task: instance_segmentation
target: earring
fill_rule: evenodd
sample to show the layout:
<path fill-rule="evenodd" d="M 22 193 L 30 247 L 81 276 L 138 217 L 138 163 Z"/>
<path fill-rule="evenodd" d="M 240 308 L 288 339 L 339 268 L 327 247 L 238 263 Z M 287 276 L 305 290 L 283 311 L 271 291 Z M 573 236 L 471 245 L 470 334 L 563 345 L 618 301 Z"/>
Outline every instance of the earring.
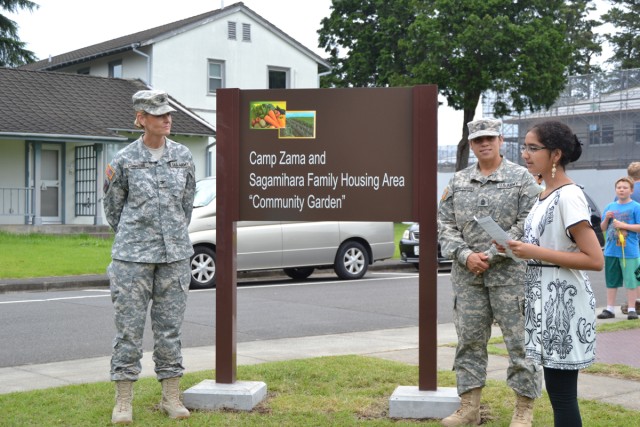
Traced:
<path fill-rule="evenodd" d="M 553 163 L 551 171 L 551 176 L 553 180 L 555 178 L 556 170 L 556 165 L 557 164 Z"/>

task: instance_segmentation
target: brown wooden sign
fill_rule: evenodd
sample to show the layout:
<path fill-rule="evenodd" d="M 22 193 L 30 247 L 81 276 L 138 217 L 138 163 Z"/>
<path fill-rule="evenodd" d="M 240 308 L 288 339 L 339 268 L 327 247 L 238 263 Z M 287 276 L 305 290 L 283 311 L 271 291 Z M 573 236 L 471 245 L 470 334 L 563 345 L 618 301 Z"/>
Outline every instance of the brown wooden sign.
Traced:
<path fill-rule="evenodd" d="M 240 220 L 294 220 L 298 221 L 341 220 L 377 221 L 406 220 L 411 216 L 412 198 L 412 88 L 368 88 L 364 89 L 249 90 L 240 92 L 239 201 Z"/>
<path fill-rule="evenodd" d="M 233 383 L 236 377 L 236 322 L 237 318 L 236 265 L 236 222 L 241 220 L 348 221 L 419 221 L 421 234 L 420 246 L 419 309 L 419 390 L 436 390 L 437 386 L 437 231 L 436 227 L 437 201 L 437 86 L 429 85 L 409 88 L 382 88 L 263 90 L 220 89 L 217 93 L 217 231 L 216 352 L 216 382 Z"/>

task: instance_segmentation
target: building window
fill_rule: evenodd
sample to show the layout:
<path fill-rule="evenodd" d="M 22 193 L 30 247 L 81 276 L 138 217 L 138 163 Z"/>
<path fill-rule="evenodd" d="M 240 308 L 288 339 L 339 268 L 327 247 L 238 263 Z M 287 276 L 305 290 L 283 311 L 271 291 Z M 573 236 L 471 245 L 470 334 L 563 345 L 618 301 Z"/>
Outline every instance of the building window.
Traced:
<path fill-rule="evenodd" d="M 600 126 L 597 124 L 590 124 L 589 127 L 589 145 L 598 145 L 601 143 L 600 134 Z"/>
<path fill-rule="evenodd" d="M 90 73 L 90 68 L 88 67 L 84 68 L 82 68 L 77 70 L 77 74 L 85 75 L 89 75 Z"/>
<path fill-rule="evenodd" d="M 116 61 L 109 62 L 108 67 L 108 76 L 111 78 L 122 78 L 123 76 L 123 70 L 122 61 L 118 60 Z"/>
<path fill-rule="evenodd" d="M 220 61 L 208 60 L 208 94 L 215 94 L 217 89 L 224 87 L 224 62 Z"/>
<path fill-rule="evenodd" d="M 614 142 L 614 128 L 612 124 L 610 125 L 603 125 L 602 128 L 602 133 L 601 138 L 602 144 L 613 144 Z"/>
<path fill-rule="evenodd" d="M 228 39 L 231 40 L 236 40 L 236 22 L 228 21 Z"/>
<path fill-rule="evenodd" d="M 635 143 L 636 143 L 640 144 L 640 123 L 635 123 Z"/>
<path fill-rule="evenodd" d="M 75 208 L 74 212 L 76 216 L 96 216 L 97 184 L 97 157 L 95 149 L 93 145 L 75 147 Z"/>
<path fill-rule="evenodd" d="M 268 70 L 268 88 L 270 89 L 289 88 L 289 73 L 288 69 L 278 68 L 274 68 L 270 67 Z"/>
<path fill-rule="evenodd" d="M 614 128 L 613 124 L 602 125 L 596 124 L 589 124 L 589 145 L 601 145 L 608 144 L 610 145 L 614 143 Z"/>
<path fill-rule="evenodd" d="M 251 41 L 251 25 L 249 24 L 243 23 L 242 26 L 242 41 L 249 42 Z"/>

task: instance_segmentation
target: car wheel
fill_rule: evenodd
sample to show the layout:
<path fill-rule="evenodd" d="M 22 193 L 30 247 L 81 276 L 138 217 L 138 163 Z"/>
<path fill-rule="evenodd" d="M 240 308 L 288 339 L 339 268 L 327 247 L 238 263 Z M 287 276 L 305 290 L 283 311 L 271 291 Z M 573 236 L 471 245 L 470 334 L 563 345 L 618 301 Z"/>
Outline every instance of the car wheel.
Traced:
<path fill-rule="evenodd" d="M 285 268 L 284 273 L 289 277 L 295 280 L 305 280 L 316 270 L 312 267 L 299 267 L 297 268 Z"/>
<path fill-rule="evenodd" d="M 191 288 L 198 289 L 215 287 L 216 281 L 216 255 L 215 251 L 207 247 L 201 246 L 196 246 L 194 249 L 194 254 L 191 258 Z"/>
<path fill-rule="evenodd" d="M 419 271 L 419 263 L 413 263 L 413 264 L 417 271 L 418 269 Z"/>
<path fill-rule="evenodd" d="M 334 270 L 340 279 L 349 280 L 362 278 L 365 274 L 368 268 L 369 263 L 368 254 L 363 245 L 354 241 L 350 241 L 342 244 L 338 250 L 335 261 Z"/>

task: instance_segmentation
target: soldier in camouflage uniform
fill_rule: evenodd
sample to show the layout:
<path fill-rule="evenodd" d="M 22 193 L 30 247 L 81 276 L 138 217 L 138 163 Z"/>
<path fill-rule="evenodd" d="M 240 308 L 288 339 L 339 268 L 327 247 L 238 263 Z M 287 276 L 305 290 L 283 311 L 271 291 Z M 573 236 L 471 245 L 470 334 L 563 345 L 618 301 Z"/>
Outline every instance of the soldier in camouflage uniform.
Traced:
<path fill-rule="evenodd" d="M 104 207 L 107 220 L 115 232 L 111 263 L 107 269 L 115 313 L 116 336 L 114 340 L 110 375 L 116 386 L 116 403 L 112 415 L 112 423 L 130 423 L 132 419 L 133 382 L 137 381 L 141 368 L 143 335 L 148 306 L 152 302 L 150 315 L 154 337 L 153 359 L 158 380 L 162 382 L 162 398 L 160 406 L 172 418 L 186 418 L 190 415 L 179 399 L 179 380 L 183 373 L 180 337 L 190 279 L 190 257 L 193 253 L 187 229 L 191 216 L 195 191 L 195 171 L 192 156 L 188 148 L 167 138 L 171 129 L 171 112 L 176 110 L 169 106 L 167 93 L 159 91 L 138 91 L 132 97 L 136 116 L 135 125 L 145 130 L 142 136 L 117 153 L 105 170 Z"/>
<path fill-rule="evenodd" d="M 489 236 L 474 219 L 489 216 L 514 239 L 522 238 L 524 221 L 540 189 L 532 176 L 526 169 L 503 158 L 499 153 L 502 144 L 501 121 L 492 119 L 482 119 L 468 123 L 470 146 L 479 162 L 456 173 L 449 182 L 441 199 L 438 212 L 438 230 L 442 253 L 453 260 L 451 277 L 454 293 L 454 321 L 458 337 L 458 343 L 454 364 L 457 381 L 457 391 L 461 398 L 461 406 L 458 411 L 443 420 L 445 427 L 480 423 L 479 407 L 482 388 L 485 384 L 488 359 L 487 346 L 494 318 L 501 328 L 510 359 L 506 382 L 516 392 L 517 402 L 511 426 L 525 426 L 531 423 L 533 400 L 541 395 L 541 376 L 533 364 L 525 359 L 524 342 L 524 275 L 526 264 L 499 253 Z"/>

